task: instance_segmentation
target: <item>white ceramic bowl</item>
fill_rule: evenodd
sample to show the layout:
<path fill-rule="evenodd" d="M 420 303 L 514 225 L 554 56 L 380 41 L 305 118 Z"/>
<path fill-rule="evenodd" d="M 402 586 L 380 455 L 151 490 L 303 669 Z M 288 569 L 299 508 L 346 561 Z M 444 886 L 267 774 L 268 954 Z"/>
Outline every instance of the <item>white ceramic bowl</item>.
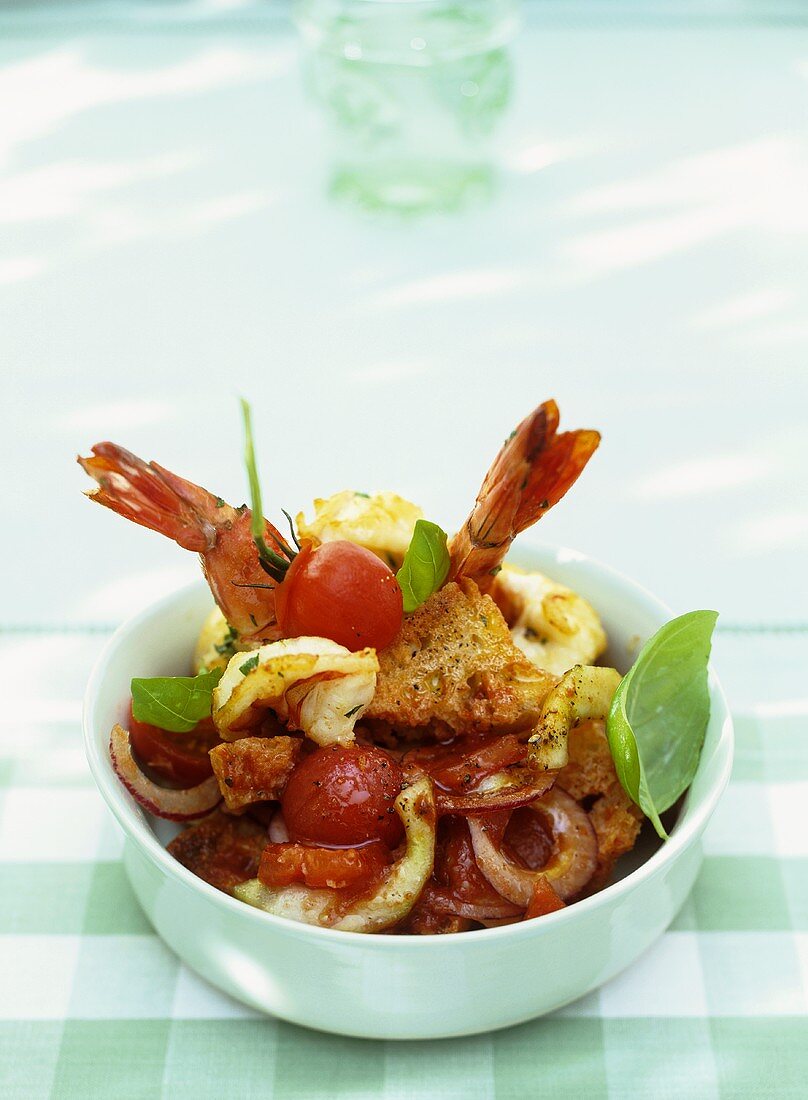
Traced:
<path fill-rule="evenodd" d="M 188 965 L 220 989 L 258 1009 L 315 1029 L 368 1038 L 422 1039 L 470 1034 L 508 1026 L 554 1010 L 594 989 L 633 962 L 669 925 L 692 887 L 702 860 L 700 837 L 727 782 L 732 760 L 732 726 L 724 695 L 711 672 L 711 718 L 698 771 L 667 843 L 661 845 L 646 835 L 638 850 L 623 861 L 620 879 L 600 893 L 540 919 L 503 927 L 437 937 L 362 935 L 303 925 L 264 913 L 223 894 L 193 875 L 165 851 L 166 827 L 142 811 L 118 781 L 108 758 L 108 739 L 112 724 L 125 718 L 131 677 L 187 673 L 197 631 L 212 602 L 202 581 L 155 604 L 122 626 L 105 647 L 87 687 L 84 717 L 86 750 L 95 781 L 126 835 L 124 863 L 136 895 L 157 932 Z M 574 552 L 548 548 L 521 554 L 521 564 L 541 570 L 587 597 L 600 612 L 611 642 L 606 660 L 625 672 L 639 645 L 672 616 L 668 608 L 633 582 L 599 563 Z"/>

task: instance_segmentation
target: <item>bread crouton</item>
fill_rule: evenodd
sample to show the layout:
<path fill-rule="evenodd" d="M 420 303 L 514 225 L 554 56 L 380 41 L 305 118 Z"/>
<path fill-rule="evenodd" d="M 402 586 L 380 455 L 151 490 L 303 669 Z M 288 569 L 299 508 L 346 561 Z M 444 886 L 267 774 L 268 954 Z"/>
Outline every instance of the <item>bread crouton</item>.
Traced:
<path fill-rule="evenodd" d="M 266 830 L 247 817 L 234 818 L 218 810 L 203 820 L 184 829 L 167 847 L 168 851 L 190 871 L 218 889 L 229 892 L 237 885 L 256 876 L 261 854 L 268 841 Z"/>
<path fill-rule="evenodd" d="M 362 717 L 366 723 L 378 722 L 401 731 L 431 727 L 434 732 L 529 732 L 536 726 L 545 697 L 557 678 L 536 668 L 513 643 L 505 620 L 491 597 L 482 595 L 473 581 L 462 580 L 445 585 L 417 610 L 406 617 L 398 637 L 378 655 L 380 665 L 375 695 Z"/>
<path fill-rule="evenodd" d="M 270 737 L 245 737 L 231 743 L 220 744 L 210 751 L 210 760 L 228 811 L 238 813 L 254 802 L 279 799 L 302 750 L 302 738 L 287 736 Z"/>
<path fill-rule="evenodd" d="M 605 732 L 605 721 L 588 719 L 570 731 L 568 738 L 569 763 L 559 772 L 557 784 L 587 808 L 597 837 L 599 848 L 598 865 L 590 889 L 598 889 L 606 884 L 619 857 L 633 848 L 643 821 L 643 814 L 624 791 L 617 777 Z"/>

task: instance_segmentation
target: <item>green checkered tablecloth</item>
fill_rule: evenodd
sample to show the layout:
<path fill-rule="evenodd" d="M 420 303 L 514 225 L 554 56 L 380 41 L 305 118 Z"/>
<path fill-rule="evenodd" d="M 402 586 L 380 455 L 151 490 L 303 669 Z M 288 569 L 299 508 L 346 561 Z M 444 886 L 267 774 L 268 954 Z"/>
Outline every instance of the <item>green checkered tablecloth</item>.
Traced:
<path fill-rule="evenodd" d="M 326 1036 L 262 1017 L 223 996 L 184 967 L 155 935 L 130 892 L 120 861 L 121 836 L 93 787 L 82 755 L 79 701 L 90 666 L 105 637 L 99 634 L 20 633 L 0 637 L 6 694 L 0 718 L 0 1098 L 11 1100 L 44 1097 L 244 1097 L 435 1098 L 632 1097 L 806 1097 L 808 1075 L 808 750 L 808 705 L 765 705 L 737 715 L 737 753 L 732 783 L 708 831 L 705 866 L 694 892 L 672 928 L 631 969 L 597 992 L 555 1015 L 496 1034 L 434 1043 L 375 1043 Z"/>

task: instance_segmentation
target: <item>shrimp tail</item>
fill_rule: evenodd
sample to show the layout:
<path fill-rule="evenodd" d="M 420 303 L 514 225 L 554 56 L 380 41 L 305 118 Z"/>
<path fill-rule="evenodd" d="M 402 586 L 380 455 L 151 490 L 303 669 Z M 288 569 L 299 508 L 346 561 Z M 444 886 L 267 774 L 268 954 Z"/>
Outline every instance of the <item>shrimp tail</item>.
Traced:
<path fill-rule="evenodd" d="M 229 507 L 207 491 L 169 472 L 153 462 L 148 464 L 125 448 L 110 442 L 101 442 L 92 447 L 92 457 L 77 456 L 77 460 L 87 474 L 97 482 L 99 487 L 86 493 L 89 498 L 140 525 L 165 535 L 187 550 L 202 554 L 214 548 L 217 536 L 216 525 L 213 521 L 217 508 Z"/>
<path fill-rule="evenodd" d="M 521 422 L 505 443 L 486 476 L 473 509 L 465 525 L 450 542 L 451 580 L 461 575 L 473 579 L 486 591 L 516 535 L 533 524 L 562 498 L 575 482 L 600 442 L 600 434 L 592 429 L 558 433 L 559 411 L 555 401 L 549 400 L 541 405 Z"/>

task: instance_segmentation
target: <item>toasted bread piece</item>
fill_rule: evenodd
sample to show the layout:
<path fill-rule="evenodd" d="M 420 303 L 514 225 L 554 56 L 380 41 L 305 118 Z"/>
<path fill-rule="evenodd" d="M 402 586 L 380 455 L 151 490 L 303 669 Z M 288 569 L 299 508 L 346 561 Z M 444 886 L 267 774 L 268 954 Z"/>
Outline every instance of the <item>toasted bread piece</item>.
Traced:
<path fill-rule="evenodd" d="M 411 615 L 406 616 L 401 631 L 392 644 L 378 654 L 380 666 L 375 695 L 364 713 L 363 722 L 377 722 L 396 730 L 409 731 L 431 727 L 434 732 L 532 732 L 539 718 L 542 702 L 557 678 L 536 668 L 514 644 L 503 616 L 491 597 L 482 595 L 474 582 L 465 579 L 447 584 Z"/>
<path fill-rule="evenodd" d="M 617 777 L 606 737 L 605 722 L 601 720 L 586 720 L 571 730 L 568 739 L 569 762 L 559 773 L 557 783 L 574 798 L 587 806 L 599 845 L 598 865 L 589 890 L 602 888 L 610 877 L 616 860 L 634 847 L 644 816 L 625 793 Z"/>
<path fill-rule="evenodd" d="M 270 737 L 245 737 L 231 743 L 222 743 L 210 751 L 211 763 L 225 802 L 226 809 L 232 813 L 240 813 L 252 803 L 279 799 L 302 750 L 302 738 L 287 736 Z"/>
<path fill-rule="evenodd" d="M 216 811 L 203 820 L 186 828 L 167 846 L 167 850 L 182 864 L 198 876 L 218 889 L 229 892 L 237 885 L 256 876 L 261 854 L 268 841 L 266 830 L 249 818 L 243 817 L 236 818 L 220 811 Z"/>

